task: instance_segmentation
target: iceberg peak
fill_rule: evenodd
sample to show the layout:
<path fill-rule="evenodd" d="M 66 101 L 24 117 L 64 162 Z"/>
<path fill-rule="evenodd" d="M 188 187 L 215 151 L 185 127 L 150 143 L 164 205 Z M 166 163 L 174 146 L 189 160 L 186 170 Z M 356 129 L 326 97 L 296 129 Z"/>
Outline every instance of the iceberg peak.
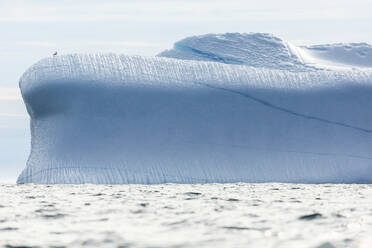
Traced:
<path fill-rule="evenodd" d="M 219 62 L 229 64 L 245 65 L 262 68 L 291 70 L 298 71 L 310 70 L 312 68 L 304 64 L 292 50 L 290 45 L 281 39 L 271 34 L 265 33 L 227 33 L 223 34 L 209 34 L 198 36 L 189 37 L 175 43 L 173 49 L 161 52 L 158 56 L 190 60 L 198 60 Z"/>
<path fill-rule="evenodd" d="M 302 46 L 296 46 L 273 35 L 266 33 L 226 33 L 224 34 L 209 34 L 189 37 L 181 40 L 175 43 L 173 49 L 163 51 L 156 56 L 188 60 L 213 61 L 228 64 L 234 64 L 250 66 L 258 68 L 275 69 L 292 71 L 296 72 L 303 71 L 312 71 L 330 69 L 372 68 L 372 46 L 366 43 L 341 43 L 320 45 Z"/>

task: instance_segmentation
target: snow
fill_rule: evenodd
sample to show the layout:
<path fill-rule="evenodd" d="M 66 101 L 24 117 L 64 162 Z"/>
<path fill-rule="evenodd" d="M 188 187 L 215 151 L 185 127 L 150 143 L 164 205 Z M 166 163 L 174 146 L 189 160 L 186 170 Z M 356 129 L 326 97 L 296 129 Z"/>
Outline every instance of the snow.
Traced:
<path fill-rule="evenodd" d="M 225 34 L 211 34 L 189 37 L 175 43 L 173 49 L 164 51 L 157 56 L 164 57 L 193 60 L 212 61 L 233 64 L 247 65 L 262 68 L 281 69 L 295 71 L 303 71 L 327 69 L 348 69 L 357 67 L 368 68 L 372 68 L 372 46 L 366 43 L 343 43 L 319 45 L 307 46 L 296 46 L 270 34 L 262 33 L 227 33 Z"/>
<path fill-rule="evenodd" d="M 368 44 L 364 43 L 354 43 L 346 44 L 338 43 L 340 44 L 317 45 L 305 47 L 302 47 L 302 53 L 307 53 L 308 63 L 312 63 L 317 64 L 318 67 L 324 67 L 357 68 L 372 68 L 372 46 Z"/>
<path fill-rule="evenodd" d="M 20 81 L 21 92 L 31 119 L 31 153 L 25 169 L 18 179 L 18 183 L 98 183 L 107 184 L 138 183 L 151 184 L 155 183 L 270 182 L 314 183 L 372 183 L 372 114 L 372 68 L 369 67 L 367 45 L 354 45 L 346 52 L 356 55 L 352 58 L 341 54 L 341 46 L 321 46 L 325 49 L 295 47 L 273 36 L 265 34 L 226 34 L 201 36 L 176 43 L 176 48 L 161 54 L 172 58 L 131 56 L 111 54 L 77 54 L 57 56 L 41 60 L 24 73 Z M 358 62 L 357 57 L 361 50 L 366 51 L 364 59 Z M 183 49 L 188 43 L 193 49 Z M 253 46 L 245 41 L 254 41 Z M 318 61 L 328 61 L 322 64 Z"/>
<path fill-rule="evenodd" d="M 186 38 L 174 44 L 174 49 L 164 51 L 157 56 L 181 59 L 211 61 L 220 62 L 230 64 L 247 65 L 262 68 L 291 70 L 296 71 L 302 71 L 311 69 L 311 67 L 304 64 L 291 50 L 287 42 L 270 34 L 260 33 L 252 33 L 246 34 L 234 33 L 218 34 L 210 34 Z"/>

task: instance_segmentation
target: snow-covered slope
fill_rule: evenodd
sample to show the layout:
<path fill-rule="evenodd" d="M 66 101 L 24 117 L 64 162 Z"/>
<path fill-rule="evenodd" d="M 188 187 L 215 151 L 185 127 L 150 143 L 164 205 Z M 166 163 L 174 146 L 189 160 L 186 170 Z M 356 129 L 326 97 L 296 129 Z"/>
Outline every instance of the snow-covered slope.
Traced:
<path fill-rule="evenodd" d="M 18 178 L 18 183 L 156 183 L 261 182 L 344 183 L 372 183 L 372 70 L 367 68 L 350 70 L 315 69 L 305 64 L 297 63 L 291 56 L 275 67 L 274 59 L 263 58 L 261 67 L 257 57 L 255 61 L 257 66 L 232 65 L 207 61 L 194 61 L 155 57 L 146 57 L 109 54 L 93 54 L 89 55 L 66 55 L 43 59 L 25 72 L 20 81 L 20 86 L 27 109 L 31 117 L 32 149 L 26 168 Z M 286 69 L 280 65 L 286 64 L 290 66 Z M 278 55 L 276 59 L 280 62 L 282 57 Z"/>
<path fill-rule="evenodd" d="M 189 37 L 175 43 L 173 49 L 164 51 L 157 56 L 164 57 L 192 60 L 212 61 L 230 64 L 235 64 L 252 66 L 262 68 L 278 69 L 294 71 L 304 71 L 326 69 L 348 69 L 356 67 L 372 68 L 372 46 L 365 43 L 333 44 L 309 46 L 296 46 L 270 34 L 260 33 L 228 33 L 224 34 L 211 34 Z"/>
<path fill-rule="evenodd" d="M 317 45 L 305 47 L 306 46 L 302 46 L 299 51 L 308 65 L 309 64 L 313 64 L 320 68 L 331 68 L 335 69 L 340 68 L 344 69 L 347 68 L 372 68 L 372 46 L 368 44 L 364 43 L 355 43 L 343 44 L 339 43 L 337 44 Z"/>
<path fill-rule="evenodd" d="M 199 36 L 189 37 L 175 43 L 173 49 L 164 51 L 157 56 L 164 57 L 192 60 L 212 61 L 230 64 L 246 65 L 263 68 L 292 70 L 297 71 L 309 70 L 311 67 L 306 65 L 300 61 L 296 54 L 291 51 L 291 47 L 281 39 L 269 34 L 261 33 L 251 33 L 247 34 L 233 33 L 225 34 L 210 34 Z"/>

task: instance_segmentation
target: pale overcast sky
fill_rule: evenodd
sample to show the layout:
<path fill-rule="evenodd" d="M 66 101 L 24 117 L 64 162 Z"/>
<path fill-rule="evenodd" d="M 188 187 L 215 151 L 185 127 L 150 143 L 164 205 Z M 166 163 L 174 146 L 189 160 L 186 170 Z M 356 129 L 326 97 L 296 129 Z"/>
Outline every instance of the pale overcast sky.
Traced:
<path fill-rule="evenodd" d="M 345 42 L 366 42 L 372 44 L 372 0 L 279 0 L 158 0 L 10 0 L 0 0 L 0 181 L 15 181 L 18 174 L 24 167 L 28 155 L 30 142 L 28 118 L 18 88 L 18 79 L 28 67 L 43 57 L 50 56 L 55 51 L 62 53 L 111 52 L 152 56 L 172 46 L 173 42 L 188 36 L 209 33 L 238 32 L 266 32 L 271 33 L 296 44 L 311 44 Z"/>

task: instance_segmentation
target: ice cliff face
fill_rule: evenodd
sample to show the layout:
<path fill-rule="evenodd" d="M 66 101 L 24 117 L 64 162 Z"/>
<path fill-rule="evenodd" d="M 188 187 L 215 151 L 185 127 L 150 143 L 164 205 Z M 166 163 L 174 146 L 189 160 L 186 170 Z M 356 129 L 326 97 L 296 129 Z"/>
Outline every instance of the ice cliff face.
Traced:
<path fill-rule="evenodd" d="M 184 49 L 180 56 L 194 61 L 167 58 L 130 56 L 110 54 L 96 55 L 67 55 L 44 59 L 31 67 L 21 78 L 20 86 L 26 106 L 31 118 L 32 147 L 27 166 L 18 179 L 19 183 L 164 183 L 254 182 L 349 183 L 372 183 L 372 70 L 367 68 L 350 70 L 330 70 L 293 62 L 300 60 L 300 56 L 284 56 L 285 47 L 279 39 L 266 35 L 256 35 L 271 40 L 264 43 L 274 51 L 263 55 L 261 67 L 257 51 L 252 52 L 256 56 L 250 62 L 247 55 L 229 51 L 236 49 L 226 45 L 224 51 L 222 44 L 212 43 L 217 48 L 212 50 L 224 58 L 224 63 L 197 60 L 212 60 Z M 233 61 L 243 61 L 242 65 L 229 65 L 226 57 L 227 53 Z M 241 44 L 247 53 L 249 45 Z"/>

